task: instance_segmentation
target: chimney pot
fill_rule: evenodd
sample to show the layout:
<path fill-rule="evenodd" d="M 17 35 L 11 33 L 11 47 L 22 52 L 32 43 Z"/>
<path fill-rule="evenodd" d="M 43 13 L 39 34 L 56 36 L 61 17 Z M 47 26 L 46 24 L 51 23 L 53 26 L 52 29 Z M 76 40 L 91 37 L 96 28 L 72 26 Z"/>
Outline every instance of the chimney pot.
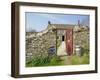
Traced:
<path fill-rule="evenodd" d="M 48 22 L 49 26 L 51 23 L 49 20 Z"/>

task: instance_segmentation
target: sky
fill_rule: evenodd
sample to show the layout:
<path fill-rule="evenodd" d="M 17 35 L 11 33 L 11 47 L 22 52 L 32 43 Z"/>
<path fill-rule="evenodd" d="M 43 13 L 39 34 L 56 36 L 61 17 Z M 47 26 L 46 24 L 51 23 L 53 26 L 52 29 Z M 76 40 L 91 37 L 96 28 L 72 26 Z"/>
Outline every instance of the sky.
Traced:
<path fill-rule="evenodd" d="M 25 28 L 26 32 L 30 32 L 34 30 L 38 32 L 46 29 L 48 24 L 48 20 L 49 22 L 50 20 L 51 24 L 78 24 L 78 20 L 79 20 L 81 24 L 88 26 L 89 24 L 89 15 L 81 15 L 67 14 L 62 14 L 56 13 L 58 14 L 50 13 L 41 13 L 29 12 L 25 12 Z"/>

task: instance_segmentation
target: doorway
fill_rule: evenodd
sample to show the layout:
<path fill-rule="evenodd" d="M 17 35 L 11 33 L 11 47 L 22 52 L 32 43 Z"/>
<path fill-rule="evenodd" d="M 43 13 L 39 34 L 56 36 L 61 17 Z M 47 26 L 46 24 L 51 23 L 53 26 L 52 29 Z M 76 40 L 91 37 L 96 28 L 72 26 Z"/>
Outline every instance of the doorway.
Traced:
<path fill-rule="evenodd" d="M 62 37 L 62 41 L 64 41 L 64 34 Z"/>

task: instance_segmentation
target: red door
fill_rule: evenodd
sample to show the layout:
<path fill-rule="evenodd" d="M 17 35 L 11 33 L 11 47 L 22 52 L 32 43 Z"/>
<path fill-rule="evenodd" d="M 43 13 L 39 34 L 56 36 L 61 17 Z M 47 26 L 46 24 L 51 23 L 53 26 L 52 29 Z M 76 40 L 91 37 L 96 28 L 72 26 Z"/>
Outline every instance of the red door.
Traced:
<path fill-rule="evenodd" d="M 73 53 L 73 29 L 67 29 L 65 34 L 66 40 L 65 41 L 66 47 L 66 51 L 68 55 L 74 54 Z"/>

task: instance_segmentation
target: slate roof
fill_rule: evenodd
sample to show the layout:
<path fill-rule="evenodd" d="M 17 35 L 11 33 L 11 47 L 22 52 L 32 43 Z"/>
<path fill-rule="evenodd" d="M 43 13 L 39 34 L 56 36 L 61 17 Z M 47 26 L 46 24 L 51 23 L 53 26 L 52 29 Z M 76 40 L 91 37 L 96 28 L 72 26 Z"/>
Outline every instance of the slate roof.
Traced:
<path fill-rule="evenodd" d="M 77 25 L 65 24 L 49 24 L 48 27 L 54 27 L 56 29 L 68 29 L 68 28 L 72 29 Z"/>
<path fill-rule="evenodd" d="M 58 29 L 62 30 L 60 29 L 73 29 L 75 32 L 80 31 L 85 31 L 89 29 L 85 29 L 84 26 L 83 28 L 81 24 L 80 27 L 78 25 L 70 24 L 48 24 L 48 27 L 52 27 L 52 28 L 60 30 Z"/>

